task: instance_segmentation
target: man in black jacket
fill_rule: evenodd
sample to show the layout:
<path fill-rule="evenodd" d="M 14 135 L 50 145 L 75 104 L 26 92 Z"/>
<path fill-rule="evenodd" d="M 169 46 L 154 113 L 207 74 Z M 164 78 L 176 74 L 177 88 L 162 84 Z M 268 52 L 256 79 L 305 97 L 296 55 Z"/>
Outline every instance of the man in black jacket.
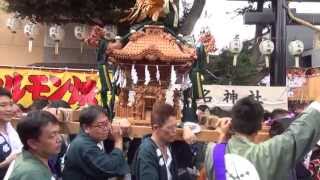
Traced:
<path fill-rule="evenodd" d="M 145 137 L 142 141 L 142 143 L 139 148 L 134 159 L 133 166 L 133 172 L 132 170 L 134 180 L 177 180 L 177 168 L 175 159 L 172 154 L 172 150 L 170 145 L 175 139 L 177 122 L 175 114 L 173 107 L 167 104 L 159 104 L 154 107 L 151 116 L 151 124 L 153 131 L 151 137 Z"/>
<path fill-rule="evenodd" d="M 111 124 L 105 112 L 101 107 L 96 106 L 91 106 L 81 111 L 79 121 L 80 119 L 81 132 L 73 141 L 70 145 L 65 158 L 65 166 L 63 172 L 63 180 L 105 180 L 108 178 L 118 176 L 123 176 L 129 173 L 129 169 L 122 150 L 123 144 L 120 126 L 112 128 L 112 135 L 115 142 L 114 149 L 109 154 L 105 153 L 103 146 L 101 142 L 107 139 L 109 134 L 111 131 Z"/>

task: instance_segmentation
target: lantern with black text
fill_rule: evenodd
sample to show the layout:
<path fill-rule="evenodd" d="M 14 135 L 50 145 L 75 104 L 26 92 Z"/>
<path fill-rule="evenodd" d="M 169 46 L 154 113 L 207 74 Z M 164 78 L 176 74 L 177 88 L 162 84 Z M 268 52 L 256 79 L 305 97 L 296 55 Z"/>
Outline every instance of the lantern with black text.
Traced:
<path fill-rule="evenodd" d="M 269 56 L 273 53 L 274 49 L 274 43 L 270 40 L 264 40 L 260 43 L 259 48 L 259 49 L 261 53 L 264 57 L 265 59 L 266 67 L 269 68 L 270 64 Z"/>
<path fill-rule="evenodd" d="M 28 52 L 32 52 L 33 41 L 35 38 L 39 33 L 39 26 L 36 24 L 32 22 L 27 22 L 25 26 L 24 27 L 24 33 L 25 35 L 28 39 Z"/>
<path fill-rule="evenodd" d="M 59 45 L 62 40 L 63 40 L 65 33 L 65 32 L 62 26 L 58 25 L 54 25 L 49 28 L 49 36 L 55 43 L 55 55 L 58 55 L 59 53 Z"/>
<path fill-rule="evenodd" d="M 300 55 L 303 53 L 304 49 L 304 44 L 303 42 L 299 40 L 295 40 L 295 41 L 290 42 L 289 47 L 289 52 L 293 57 L 294 55 L 295 63 L 295 67 L 300 67 L 299 63 Z"/>
<path fill-rule="evenodd" d="M 234 66 L 238 65 L 237 64 L 237 60 L 240 53 L 243 47 L 243 45 L 241 41 L 240 40 L 239 36 L 236 36 L 230 44 L 230 48 L 229 46 L 231 52 L 234 54 L 233 65 Z"/>
<path fill-rule="evenodd" d="M 84 40 L 88 37 L 88 27 L 85 25 L 78 25 L 80 26 L 75 26 L 74 30 L 74 34 L 77 39 L 80 40 L 80 45 L 81 53 L 83 52 L 83 48 L 84 44 L 83 45 Z"/>
<path fill-rule="evenodd" d="M 21 26 L 21 19 L 16 16 L 18 15 L 13 15 L 7 19 L 6 26 L 12 33 L 16 33 L 17 29 Z"/>

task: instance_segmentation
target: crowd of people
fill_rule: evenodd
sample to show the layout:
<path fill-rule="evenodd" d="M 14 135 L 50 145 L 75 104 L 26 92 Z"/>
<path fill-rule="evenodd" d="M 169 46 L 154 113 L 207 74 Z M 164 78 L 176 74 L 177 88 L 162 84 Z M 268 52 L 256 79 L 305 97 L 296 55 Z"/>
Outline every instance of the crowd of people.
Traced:
<path fill-rule="evenodd" d="M 70 108 L 67 102 L 39 100 L 33 103 L 26 114 L 22 114 L 24 110 L 13 102 L 11 94 L 5 88 L 0 88 L 0 179 L 11 180 L 50 180 L 54 179 L 73 180 L 104 180 L 114 178 L 141 180 L 190 180 L 194 179 L 223 180 L 229 179 L 246 180 L 278 180 L 320 179 L 319 169 L 320 165 L 320 143 L 316 144 L 320 139 L 320 99 L 312 103 L 300 114 L 292 114 L 285 110 L 277 109 L 270 113 L 266 112 L 260 103 L 249 97 L 241 99 L 234 105 L 231 111 L 225 111 L 217 107 L 212 109 L 204 105 L 199 106 L 197 111 L 196 122 L 202 126 L 215 129 L 219 132 L 219 141 L 207 143 L 197 141 L 196 133 L 188 126 L 181 125 L 183 129 L 183 140 L 176 140 L 177 130 L 177 121 L 174 108 L 167 104 L 155 104 L 151 113 L 151 121 L 152 133 L 140 139 L 125 139 L 122 127 L 118 124 L 111 122 L 106 111 L 101 106 L 89 106 L 82 109 L 79 116 L 80 132 L 76 135 L 61 134 L 58 108 Z M 270 139 L 256 144 L 255 139 L 263 125 L 270 126 Z M 14 118 L 20 118 L 15 128 L 10 121 Z M 195 122 L 193 117 L 191 121 Z"/>

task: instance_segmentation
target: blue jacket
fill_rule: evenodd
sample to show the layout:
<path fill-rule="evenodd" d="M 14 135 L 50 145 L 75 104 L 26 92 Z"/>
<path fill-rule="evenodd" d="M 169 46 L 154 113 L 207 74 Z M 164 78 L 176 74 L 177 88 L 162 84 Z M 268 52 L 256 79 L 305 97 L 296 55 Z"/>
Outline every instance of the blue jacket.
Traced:
<path fill-rule="evenodd" d="M 119 176 L 123 176 L 129 173 L 129 167 L 121 150 L 115 148 L 111 153 L 107 154 L 97 146 L 97 142 L 95 141 L 85 133 L 82 130 L 79 135 L 73 140 L 66 154 L 65 161 L 65 166 L 63 172 L 63 180 L 104 180 L 110 177 Z"/>
<path fill-rule="evenodd" d="M 160 165 L 160 160 L 161 156 L 158 156 L 156 150 L 157 152 L 158 147 L 157 146 L 150 137 L 145 137 L 142 141 L 142 142 L 136 153 L 135 157 L 133 161 L 133 165 L 132 172 L 133 180 L 167 180 L 167 170 L 165 164 Z M 172 180 L 177 180 L 178 173 L 177 172 L 176 160 L 170 148 L 171 153 L 172 155 L 172 159 L 173 159 L 170 167 L 170 171 L 172 176 Z"/>

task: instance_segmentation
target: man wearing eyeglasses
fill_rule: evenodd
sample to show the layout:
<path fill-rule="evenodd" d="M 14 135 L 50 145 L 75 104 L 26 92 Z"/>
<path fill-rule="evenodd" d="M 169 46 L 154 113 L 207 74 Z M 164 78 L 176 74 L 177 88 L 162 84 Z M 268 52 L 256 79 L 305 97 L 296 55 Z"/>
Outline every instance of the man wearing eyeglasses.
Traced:
<path fill-rule="evenodd" d="M 104 109 L 98 106 L 91 106 L 82 110 L 79 118 L 81 129 L 80 133 L 72 142 L 66 154 L 65 161 L 65 166 L 63 172 L 63 180 L 105 180 L 108 178 L 118 176 L 123 176 L 129 173 L 129 168 L 122 151 L 123 145 L 122 134 L 119 126 L 111 128 L 111 124 Z M 112 152 L 108 154 L 104 151 L 103 145 L 100 143 L 108 138 L 109 134 L 111 134 L 115 142 L 114 148 Z"/>

